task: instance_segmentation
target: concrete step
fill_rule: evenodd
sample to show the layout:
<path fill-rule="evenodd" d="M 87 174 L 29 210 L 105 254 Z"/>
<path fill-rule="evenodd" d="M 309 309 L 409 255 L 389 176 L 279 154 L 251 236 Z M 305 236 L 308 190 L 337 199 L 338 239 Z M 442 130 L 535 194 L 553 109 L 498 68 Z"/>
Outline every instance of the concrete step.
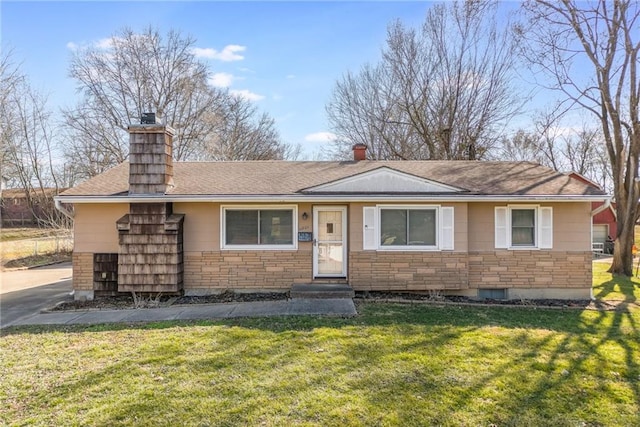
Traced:
<path fill-rule="evenodd" d="M 347 284 L 322 283 L 324 284 L 293 284 L 290 291 L 290 299 L 325 299 L 348 298 L 353 298 L 355 294 L 353 289 Z"/>

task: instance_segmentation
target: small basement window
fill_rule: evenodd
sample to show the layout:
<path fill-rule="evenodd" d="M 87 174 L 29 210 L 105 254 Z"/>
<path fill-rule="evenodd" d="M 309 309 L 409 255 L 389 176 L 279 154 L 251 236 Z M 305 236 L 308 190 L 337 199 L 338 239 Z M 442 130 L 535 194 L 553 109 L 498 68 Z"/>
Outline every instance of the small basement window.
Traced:
<path fill-rule="evenodd" d="M 507 299 L 507 289 L 478 289 L 478 297 L 481 299 L 487 299 L 500 300 Z"/>

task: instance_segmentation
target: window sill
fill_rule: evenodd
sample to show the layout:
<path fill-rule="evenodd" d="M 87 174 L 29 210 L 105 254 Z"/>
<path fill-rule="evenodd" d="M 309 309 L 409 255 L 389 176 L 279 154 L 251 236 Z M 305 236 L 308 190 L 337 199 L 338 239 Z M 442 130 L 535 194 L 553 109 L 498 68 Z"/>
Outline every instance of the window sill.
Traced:
<path fill-rule="evenodd" d="M 228 245 L 221 247 L 221 251 L 234 251 L 232 250 L 241 251 L 294 251 L 298 249 L 298 246 L 286 245 Z"/>
<path fill-rule="evenodd" d="M 393 247 L 383 246 L 375 249 L 380 252 L 395 252 L 402 251 L 425 252 L 438 252 L 444 250 L 437 247 L 426 247 L 406 246 L 402 247 L 398 246 Z"/>

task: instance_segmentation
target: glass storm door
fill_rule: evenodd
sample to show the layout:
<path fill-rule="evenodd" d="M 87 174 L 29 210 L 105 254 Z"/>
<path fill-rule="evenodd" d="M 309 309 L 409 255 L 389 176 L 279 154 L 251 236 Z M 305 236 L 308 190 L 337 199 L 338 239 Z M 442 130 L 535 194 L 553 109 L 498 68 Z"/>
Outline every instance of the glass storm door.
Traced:
<path fill-rule="evenodd" d="M 346 207 L 332 207 L 316 206 L 313 210 L 313 265 L 313 269 L 314 277 L 346 277 L 347 234 Z"/>

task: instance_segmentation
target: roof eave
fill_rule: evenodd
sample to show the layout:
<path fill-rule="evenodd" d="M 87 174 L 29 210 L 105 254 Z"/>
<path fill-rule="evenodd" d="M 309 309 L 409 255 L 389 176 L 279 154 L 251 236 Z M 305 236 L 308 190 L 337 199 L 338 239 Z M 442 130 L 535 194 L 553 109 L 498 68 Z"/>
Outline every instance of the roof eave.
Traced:
<path fill-rule="evenodd" d="M 265 203 L 292 202 L 354 202 L 417 201 L 464 202 L 506 202 L 510 201 L 527 202 L 582 202 L 605 201 L 611 196 L 601 195 L 492 195 L 448 194 L 444 195 L 434 194 L 423 195 L 417 194 L 397 194 L 317 194 L 255 195 L 143 195 L 92 196 L 88 195 L 80 196 L 56 196 L 55 199 L 62 203 L 156 203 L 179 202 L 242 202 Z"/>

